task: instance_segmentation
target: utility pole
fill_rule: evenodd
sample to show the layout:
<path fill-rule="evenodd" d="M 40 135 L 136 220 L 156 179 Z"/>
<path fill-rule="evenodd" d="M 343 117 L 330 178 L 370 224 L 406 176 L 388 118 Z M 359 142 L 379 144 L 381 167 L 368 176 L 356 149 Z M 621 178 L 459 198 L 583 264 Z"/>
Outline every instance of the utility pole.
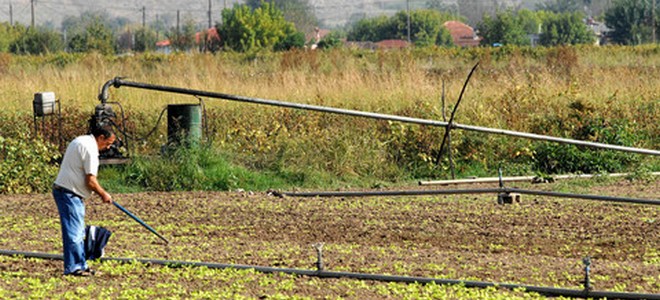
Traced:
<path fill-rule="evenodd" d="M 178 33 L 179 35 L 180 29 L 180 10 L 177 10 L 176 28 L 177 35 Z"/>
<path fill-rule="evenodd" d="M 651 7 L 652 13 L 652 20 L 651 24 L 652 28 L 652 41 L 654 45 L 656 42 L 656 11 L 655 13 L 656 7 L 656 0 L 653 0 L 652 3 L 652 9 Z"/>
<path fill-rule="evenodd" d="M 211 28 L 212 26 L 212 1 L 210 0 L 208 2 L 208 28 Z"/>
<path fill-rule="evenodd" d="M 9 5 L 10 24 L 13 28 L 13 8 L 11 2 Z"/>
<path fill-rule="evenodd" d="M 157 12 L 156 17 L 156 22 L 155 26 L 156 34 L 156 40 L 159 41 L 160 39 L 159 35 L 160 31 L 160 26 L 159 15 Z"/>
<path fill-rule="evenodd" d="M 146 27 L 146 8 L 144 5 L 142 8 L 142 24 L 143 28 Z"/>
<path fill-rule="evenodd" d="M 30 1 L 31 3 L 31 26 L 33 29 L 35 25 L 35 21 L 34 6 L 34 1 L 36 0 L 32 0 Z"/>
<path fill-rule="evenodd" d="M 62 30 L 63 36 L 63 40 L 66 41 L 67 41 L 67 29 L 63 27 Z M 65 51 L 69 51 L 69 48 L 68 43 L 65 43 Z"/>
<path fill-rule="evenodd" d="M 410 9 L 410 0 L 407 0 L 407 38 L 408 43 L 411 43 L 411 30 Z"/>

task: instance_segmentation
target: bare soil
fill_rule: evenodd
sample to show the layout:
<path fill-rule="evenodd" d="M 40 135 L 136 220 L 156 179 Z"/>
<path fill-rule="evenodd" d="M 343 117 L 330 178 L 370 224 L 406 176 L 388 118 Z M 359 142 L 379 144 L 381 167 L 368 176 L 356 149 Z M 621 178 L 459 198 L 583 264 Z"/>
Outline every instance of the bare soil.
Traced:
<path fill-rule="evenodd" d="M 660 206 L 629 204 L 523 195 L 520 202 L 507 205 L 496 204 L 496 195 L 461 195 L 402 197 L 326 198 L 278 197 L 266 192 L 203 192 L 115 194 L 114 199 L 153 227 L 171 242 L 167 245 L 113 206 L 103 203 L 97 198 L 87 200 L 87 224 L 106 227 L 114 233 L 105 251 L 108 257 L 148 258 L 255 265 L 288 268 L 315 269 L 316 253 L 312 244 L 323 243 L 323 262 L 326 270 L 502 282 L 581 289 L 584 276 L 582 258 L 589 256 L 592 261 L 591 276 L 595 289 L 658 294 L 660 290 Z M 0 195 L 0 249 L 54 253 L 61 253 L 59 225 L 56 208 L 51 195 Z M 583 186 L 550 184 L 523 186 L 527 188 L 603 195 L 657 199 L 660 194 L 660 181 L 636 182 L 618 180 Z M 61 262 L 24 259 L 8 264 L 0 261 L 0 273 L 27 270 L 43 279 L 61 276 Z M 293 294 L 314 297 L 361 295 L 337 291 L 297 288 Z M 203 289 L 203 282 L 182 281 L 188 290 Z M 432 186 L 425 189 L 447 189 L 472 188 L 476 186 Z M 144 286 L 156 284 L 146 275 Z M 104 281 L 120 280 L 106 273 Z M 483 184 L 477 187 L 495 187 Z"/>

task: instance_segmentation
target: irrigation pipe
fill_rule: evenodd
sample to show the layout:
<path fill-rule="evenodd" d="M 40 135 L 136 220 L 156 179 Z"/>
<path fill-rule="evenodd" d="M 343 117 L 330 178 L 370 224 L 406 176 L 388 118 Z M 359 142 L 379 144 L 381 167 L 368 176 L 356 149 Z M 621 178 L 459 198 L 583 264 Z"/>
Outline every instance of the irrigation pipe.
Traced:
<path fill-rule="evenodd" d="M 295 193 L 283 192 L 278 192 L 274 194 L 280 196 L 305 197 L 359 197 L 382 196 L 408 196 L 431 195 L 462 194 L 511 193 L 567 198 L 571 198 L 602 201 L 639 204 L 660 205 L 660 200 L 631 198 L 607 196 L 564 193 L 545 191 L 541 191 L 502 187 L 504 188 L 463 189 L 445 190 L 404 190 L 382 191 L 350 191 L 328 192 L 299 192 Z"/>
<path fill-rule="evenodd" d="M 442 279 L 426 277 L 404 276 L 347 272 L 285 268 L 278 268 L 252 265 L 230 264 L 152 259 L 118 258 L 111 258 L 100 258 L 101 261 L 115 261 L 123 263 L 139 262 L 145 264 L 161 265 L 171 267 L 187 266 L 198 267 L 206 267 L 212 269 L 240 269 L 244 270 L 251 269 L 264 273 L 282 273 L 303 276 L 326 278 L 343 278 L 389 282 L 412 283 L 420 283 L 425 284 L 434 283 L 440 285 L 453 285 L 460 284 L 470 288 L 478 288 L 499 287 L 512 290 L 521 288 L 528 292 L 534 292 L 548 296 L 557 296 L 587 298 L 645 299 L 653 300 L 660 299 L 660 294 L 631 293 L 623 292 L 577 290 L 573 289 L 504 283 L 464 280 Z M 34 252 L 29 252 L 6 250 L 0 250 L 0 255 L 57 260 L 62 260 L 62 255 Z"/>
<path fill-rule="evenodd" d="M 124 86 L 152 90 L 197 96 L 221 99 L 265 105 L 291 108 L 346 115 L 393 121 L 423 125 L 445 127 L 450 126 L 448 122 L 376 113 L 297 103 L 286 102 L 260 98 L 255 98 L 228 94 L 174 87 L 127 81 L 120 77 L 115 77 L 104 84 L 98 97 L 103 105 L 107 102 L 109 95 L 108 91 L 111 86 L 117 88 Z M 451 128 L 495 134 L 505 135 L 530 139 L 570 144 L 589 147 L 622 151 L 627 152 L 660 156 L 660 151 L 656 150 L 630 147 L 576 140 L 508 130 L 460 124 L 453 122 Z"/>
<path fill-rule="evenodd" d="M 473 178 L 461 179 L 443 180 L 423 181 L 419 181 L 419 185 L 443 185 L 471 183 L 489 183 L 500 182 L 500 177 L 485 177 L 483 178 Z M 612 173 L 610 174 L 578 174 L 570 175 L 572 174 L 564 175 L 550 176 L 553 180 L 564 179 L 578 179 L 600 177 L 619 177 L 628 176 L 632 173 Z M 538 176 L 515 176 L 511 177 L 505 177 L 501 178 L 501 182 L 515 182 L 532 181 L 538 178 Z M 660 176 L 660 172 L 653 172 L 649 174 L 655 176 Z"/>

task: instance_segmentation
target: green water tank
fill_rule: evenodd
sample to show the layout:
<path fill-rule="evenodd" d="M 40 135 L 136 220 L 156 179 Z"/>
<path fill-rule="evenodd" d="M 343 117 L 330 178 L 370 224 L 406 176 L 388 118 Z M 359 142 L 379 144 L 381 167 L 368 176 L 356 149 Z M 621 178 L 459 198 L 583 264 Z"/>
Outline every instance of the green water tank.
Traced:
<path fill-rule="evenodd" d="M 168 145 L 174 147 L 182 145 L 189 145 L 198 143 L 201 139 L 202 133 L 202 122 L 201 105 L 197 104 L 173 104 L 167 106 L 168 122 Z"/>

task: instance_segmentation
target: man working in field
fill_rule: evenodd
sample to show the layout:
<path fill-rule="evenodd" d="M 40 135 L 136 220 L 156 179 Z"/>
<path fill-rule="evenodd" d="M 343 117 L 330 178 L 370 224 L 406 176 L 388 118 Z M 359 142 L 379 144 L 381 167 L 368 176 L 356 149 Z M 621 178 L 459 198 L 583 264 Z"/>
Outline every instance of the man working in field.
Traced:
<path fill-rule="evenodd" d="M 91 197 L 93 191 L 99 195 L 105 203 L 112 203 L 112 198 L 97 181 L 97 175 L 99 164 L 99 152 L 108 149 L 117 138 L 109 125 L 92 128 L 92 134 L 77 137 L 69 144 L 63 158 L 58 175 L 53 186 L 53 195 L 58 208 L 60 219 L 62 234 L 64 266 L 64 275 L 89 276 L 94 274 L 87 264 L 84 245 L 85 229 L 85 208 L 83 200 Z"/>

